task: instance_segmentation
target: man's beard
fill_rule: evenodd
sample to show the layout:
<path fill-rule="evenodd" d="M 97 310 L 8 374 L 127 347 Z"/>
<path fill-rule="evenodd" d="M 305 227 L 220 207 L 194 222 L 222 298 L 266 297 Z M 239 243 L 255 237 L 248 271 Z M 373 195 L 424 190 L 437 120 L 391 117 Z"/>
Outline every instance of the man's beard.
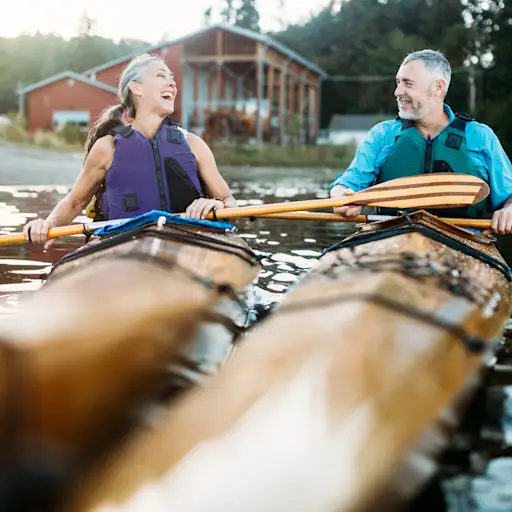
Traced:
<path fill-rule="evenodd" d="M 398 111 L 400 118 L 407 120 L 411 120 L 416 121 L 422 119 L 427 114 L 431 107 L 431 103 L 430 98 L 427 98 L 424 102 L 418 101 L 411 101 L 410 105 L 410 109 L 406 110 L 402 108 L 398 104 Z"/>

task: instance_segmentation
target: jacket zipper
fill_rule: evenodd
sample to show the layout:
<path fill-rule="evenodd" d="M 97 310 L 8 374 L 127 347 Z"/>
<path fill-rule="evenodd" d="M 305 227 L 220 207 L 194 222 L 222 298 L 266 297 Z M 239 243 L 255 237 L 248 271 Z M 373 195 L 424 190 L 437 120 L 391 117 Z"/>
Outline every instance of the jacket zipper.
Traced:
<path fill-rule="evenodd" d="M 162 173 L 161 163 L 157 140 L 156 138 L 150 140 L 151 141 L 155 163 L 155 168 L 160 200 L 160 207 L 162 211 L 167 211 L 166 202 L 166 197 L 165 190 Z"/>
<path fill-rule="evenodd" d="M 424 173 L 430 173 L 431 171 L 432 148 L 432 144 L 433 142 L 429 134 L 427 138 L 427 143 L 425 155 L 424 168 Z"/>

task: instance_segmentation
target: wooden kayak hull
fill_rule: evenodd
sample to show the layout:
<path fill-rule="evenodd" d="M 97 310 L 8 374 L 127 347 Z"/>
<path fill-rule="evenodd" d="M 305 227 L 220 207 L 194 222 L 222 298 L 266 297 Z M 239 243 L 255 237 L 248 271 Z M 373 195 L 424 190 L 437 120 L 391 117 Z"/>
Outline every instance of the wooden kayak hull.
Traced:
<path fill-rule="evenodd" d="M 94 241 L 62 259 L 53 270 L 44 286 L 31 296 L 22 298 L 19 310 L 0 326 L 0 364 L 3 369 L 0 379 L 3 400 L 1 409 L 2 463 L 7 469 L 21 466 L 44 467 L 49 461 L 62 475 L 71 473 L 138 421 L 154 399 L 189 386 L 217 371 L 227 358 L 231 346 L 245 319 L 244 296 L 259 271 L 258 259 L 237 233 L 168 224 L 162 226 L 148 225 L 134 231 Z"/>
<path fill-rule="evenodd" d="M 375 503 L 390 497 L 393 480 L 402 468 L 414 471 L 413 456 L 435 424 L 456 425 L 458 411 L 453 405 L 472 384 L 511 313 L 510 271 L 489 239 L 442 222 L 422 210 L 406 217 L 369 225 L 324 254 L 317 265 L 290 291 L 278 309 L 249 334 L 227 366 L 203 388 L 195 390 L 152 425 L 141 429 L 95 466 L 93 471 L 73 489 L 64 502 L 66 511 L 143 510 L 146 503 L 156 504 L 154 510 L 237 510 L 352 511 L 375 510 Z M 417 470 L 400 492 L 395 488 L 390 510 L 399 506 L 417 490 L 429 471 Z M 438 452 L 432 434 L 423 453 L 434 459 Z"/>

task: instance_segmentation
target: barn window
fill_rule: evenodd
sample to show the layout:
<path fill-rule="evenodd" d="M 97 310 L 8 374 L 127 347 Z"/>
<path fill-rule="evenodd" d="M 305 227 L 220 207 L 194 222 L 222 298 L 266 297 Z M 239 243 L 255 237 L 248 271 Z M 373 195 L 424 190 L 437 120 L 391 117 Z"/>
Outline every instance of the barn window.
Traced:
<path fill-rule="evenodd" d="M 73 111 L 69 110 L 67 111 L 53 111 L 53 129 L 56 133 L 60 131 L 67 125 L 76 126 L 80 128 L 81 131 L 88 131 L 90 122 L 90 111 Z"/>

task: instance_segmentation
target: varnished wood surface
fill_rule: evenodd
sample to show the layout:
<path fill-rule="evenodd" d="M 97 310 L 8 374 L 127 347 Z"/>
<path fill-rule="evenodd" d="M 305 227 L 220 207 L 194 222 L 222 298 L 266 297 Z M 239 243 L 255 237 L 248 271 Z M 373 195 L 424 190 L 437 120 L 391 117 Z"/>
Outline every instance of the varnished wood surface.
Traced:
<path fill-rule="evenodd" d="M 246 217 L 255 215 L 290 212 L 312 209 L 339 207 L 348 204 L 356 204 L 397 208 L 438 208 L 470 205 L 475 204 L 486 198 L 489 193 L 489 186 L 479 178 L 462 174 L 446 173 L 437 173 L 399 178 L 367 188 L 352 195 L 326 199 L 307 200 L 239 207 L 219 210 L 215 215 L 219 218 L 227 218 Z M 210 212 L 207 218 L 212 219 L 214 214 Z"/>
<path fill-rule="evenodd" d="M 354 217 L 346 218 L 338 214 L 322 212 L 297 211 L 293 212 L 278 214 L 272 214 L 256 215 L 256 217 L 289 220 L 304 220 L 356 224 L 361 223 L 374 222 L 378 220 L 379 215 L 359 215 Z M 444 221 L 461 227 L 481 229 L 491 229 L 491 219 L 477 219 L 455 218 L 443 218 Z"/>
<path fill-rule="evenodd" d="M 148 235 L 104 251 L 99 251 L 59 266 L 42 289 L 21 301 L 19 311 L 0 325 L 0 366 L 9 365 L 9 372 L 2 371 L 0 377 L 0 400 L 8 395 L 12 400 L 0 402 L 3 448 L 16 446 L 30 457 L 40 456 L 37 448 L 51 446 L 56 458 L 73 465 L 107 442 L 133 420 L 137 409 L 166 386 L 170 363 L 196 338 L 199 327 L 223 295 L 213 286 L 203 284 L 200 279 L 207 278 L 218 284 L 231 286 L 235 293 L 240 292 L 256 277 L 259 267 L 229 253 L 167 240 Z M 230 241 L 239 247 L 248 247 L 236 234 L 207 233 L 215 240 Z M 159 264 L 143 259 L 152 255 L 158 257 Z M 144 258 L 118 258 L 128 253 Z M 9 456 L 17 457 L 15 448 Z"/>
<path fill-rule="evenodd" d="M 380 496 L 384 496 L 394 474 L 420 440 L 427 429 L 453 401 L 482 365 L 482 354 L 470 353 L 458 337 L 445 330 L 371 300 L 367 297 L 380 297 L 407 307 L 414 307 L 456 324 L 491 346 L 511 313 L 510 284 L 499 271 L 478 260 L 415 232 L 328 253 L 289 294 L 281 307 L 246 338 L 227 367 L 202 389 L 196 389 L 151 425 L 142 429 L 114 450 L 77 484 L 63 504 L 63 510 L 84 511 L 141 511 L 151 504 L 153 510 L 222 511 L 373 511 Z M 402 254 L 427 255 L 439 272 L 416 277 L 400 271 L 393 263 Z M 471 246 L 498 257 L 496 250 L 482 238 L 441 225 L 426 214 L 420 222 L 437 227 Z M 447 268 L 459 273 L 461 290 L 457 292 L 442 274 Z M 381 258 L 380 271 L 374 270 L 377 257 Z M 368 230 L 387 227 L 385 222 Z"/>

